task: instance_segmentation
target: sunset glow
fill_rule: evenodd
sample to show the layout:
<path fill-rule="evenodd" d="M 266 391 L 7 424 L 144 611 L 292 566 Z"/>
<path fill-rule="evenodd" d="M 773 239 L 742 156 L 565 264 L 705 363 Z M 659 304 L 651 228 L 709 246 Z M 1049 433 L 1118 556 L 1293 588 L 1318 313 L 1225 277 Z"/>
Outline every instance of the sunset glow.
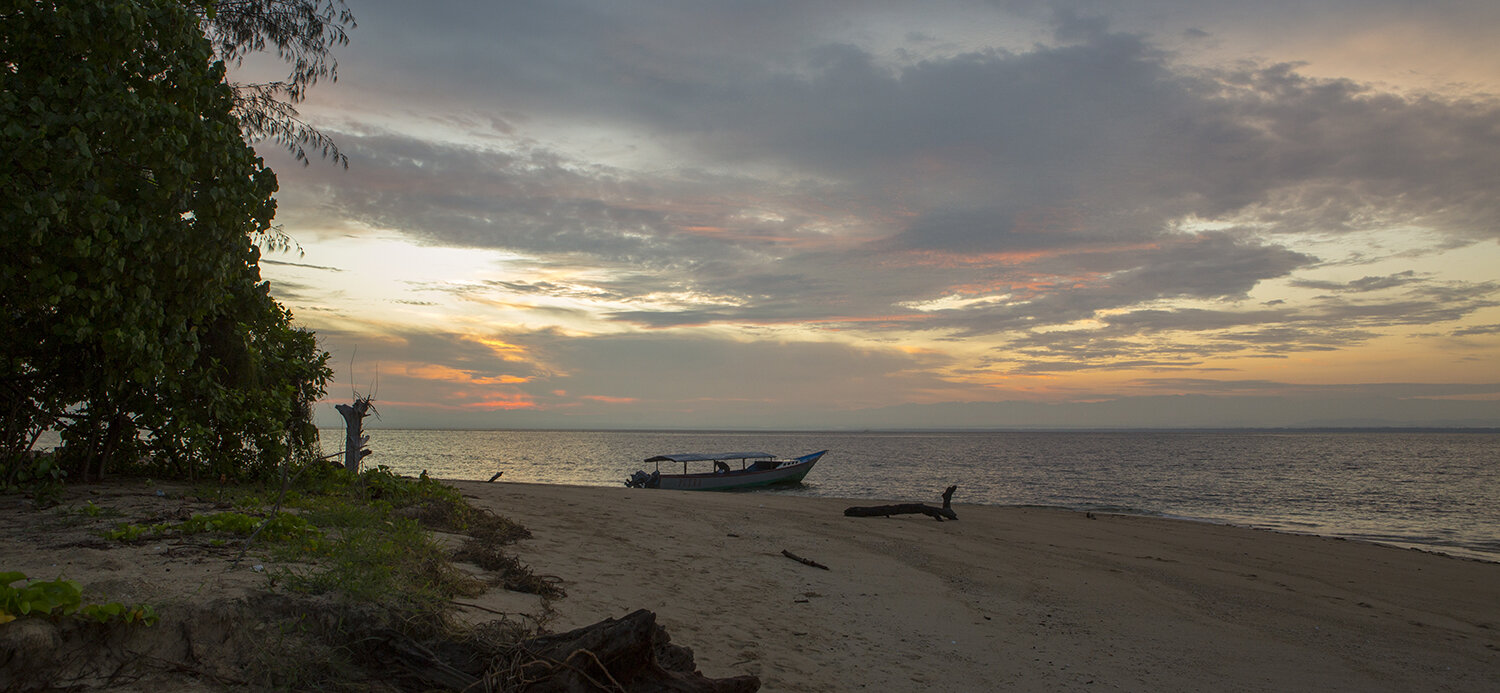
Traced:
<path fill-rule="evenodd" d="M 270 145 L 260 149 L 281 178 L 278 220 L 303 253 L 267 256 L 262 272 L 302 324 L 317 330 L 339 374 L 330 401 L 375 386 L 386 425 L 486 427 L 994 427 L 1113 426 L 1174 397 L 1151 426 L 1500 425 L 1500 118 L 1500 4 L 1462 3 L 1375 12 L 1352 0 L 1274 1 L 1248 14 L 1223 3 L 1151 2 L 1134 9 L 1054 0 L 1040 3 L 913 3 L 766 5 L 748 26 L 723 2 L 666 7 L 569 1 L 521 12 L 509 5 L 435 9 L 391 1 L 359 2 L 353 43 L 339 53 L 339 81 L 319 86 L 299 108 L 349 155 L 349 168 L 296 165 Z"/>

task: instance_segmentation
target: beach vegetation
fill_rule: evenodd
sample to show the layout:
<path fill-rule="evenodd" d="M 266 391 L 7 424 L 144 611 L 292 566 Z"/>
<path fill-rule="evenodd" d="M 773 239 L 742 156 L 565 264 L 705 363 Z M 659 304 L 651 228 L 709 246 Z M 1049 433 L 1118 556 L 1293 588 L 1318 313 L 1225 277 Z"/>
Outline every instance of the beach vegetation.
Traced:
<path fill-rule="evenodd" d="M 318 530 L 300 515 L 286 513 L 275 513 L 263 518 L 236 512 L 223 512 L 208 514 L 195 514 L 180 523 L 117 523 L 113 528 L 101 531 L 99 536 L 112 541 L 133 542 L 160 538 L 171 535 L 184 536 L 211 533 L 245 536 L 258 533 L 259 537 L 268 542 L 289 542 L 318 534 Z"/>
<path fill-rule="evenodd" d="M 26 492 L 40 505 L 45 506 L 55 505 L 61 499 L 66 472 L 58 462 L 55 455 L 50 453 L 40 453 L 22 452 L 6 459 L 0 452 L 0 492 Z"/>
<path fill-rule="evenodd" d="M 167 524 L 154 524 L 144 525 L 132 523 L 118 523 L 111 529 L 101 531 L 100 536 L 110 541 L 133 542 L 159 537 L 171 529 Z"/>
<path fill-rule="evenodd" d="M 327 655 L 390 633 L 452 635 L 453 598 L 481 593 L 487 586 L 453 564 L 453 554 L 429 530 L 456 532 L 486 542 L 488 554 L 530 533 L 512 522 L 468 505 L 456 490 L 426 477 L 408 478 L 379 467 L 358 475 L 319 460 L 311 412 L 332 374 L 312 332 L 296 328 L 259 274 L 261 252 L 290 248 L 291 241 L 273 224 L 277 179 L 246 141 L 268 138 L 306 162 L 310 151 L 344 163 L 333 143 L 297 118 L 294 105 L 316 81 L 337 76 L 328 49 L 345 43 L 354 18 L 339 0 L 71 0 L 18 3 L 0 9 L 0 229 L 0 488 L 0 492 L 21 490 L 55 504 L 65 493 L 62 481 L 90 482 L 118 472 L 157 479 L 186 479 L 217 490 L 216 510 L 163 521 L 162 501 L 180 514 L 193 500 L 156 490 L 143 505 L 156 515 L 115 521 L 123 513 L 88 502 L 56 514 L 54 526 L 90 524 L 88 531 L 120 543 L 164 539 L 209 548 L 235 566 L 250 551 L 263 560 L 274 596 L 289 606 L 260 620 L 294 629 L 286 643 L 307 642 L 298 633 L 315 631 L 330 647 L 308 656 L 309 670 L 326 671 Z M 0 621 L 39 616 L 118 624 L 155 623 L 152 606 L 84 602 L 81 587 L 70 580 L 31 580 L 21 573 L 0 573 Z M 228 85 L 225 64 L 271 49 L 292 67 L 287 79 L 264 85 Z M 33 451 L 45 432 L 56 431 L 62 443 L 51 453 Z"/>
<path fill-rule="evenodd" d="M 18 573 L 6 585 L 12 593 L 28 592 L 4 613 L 34 620 L 24 626 L 60 636 L 70 649 L 88 656 L 55 656 L 54 649 L 30 653 L 34 664 L 16 679 L 37 690 L 104 671 L 154 671 L 159 663 L 122 659 L 120 642 L 144 652 L 153 647 L 182 646 L 201 657 L 171 675 L 217 676 L 268 689 L 386 690 L 380 683 L 398 679 L 415 690 L 467 688 L 424 677 L 435 667 L 455 667 L 477 677 L 479 662 L 499 662 L 496 677 L 538 660 L 516 644 L 540 634 L 551 614 L 551 599 L 563 596 L 559 578 L 536 574 L 504 549 L 531 534 L 523 526 L 471 505 L 456 488 L 423 475 L 408 478 L 380 466 L 356 475 L 334 464 L 313 462 L 275 481 L 172 483 L 142 488 L 140 481 L 66 490 L 73 501 L 50 513 L 51 521 L 37 523 L 58 538 L 52 543 L 97 547 L 100 534 L 122 542 L 108 547 L 114 562 L 172 560 L 219 561 L 242 580 L 262 576 L 264 589 L 222 602 L 210 594 L 164 598 L 160 606 L 120 603 L 85 604 L 74 583 L 26 580 Z M 499 614 L 500 618 L 476 625 L 459 616 L 459 609 L 489 610 L 468 600 L 498 586 L 540 594 L 540 613 Z M 171 628 L 145 630 L 133 626 L 156 622 L 158 609 Z M 206 624 L 212 641 L 193 639 Z"/>
<path fill-rule="evenodd" d="M 102 623 L 114 621 L 125 624 L 154 625 L 158 619 L 157 611 L 149 604 L 126 605 L 118 602 L 98 603 L 84 603 L 81 586 L 73 581 L 59 578 L 54 580 L 29 580 L 23 572 L 0 572 L 0 625 L 24 617 L 62 617 L 75 616 Z M 20 586 L 15 584 L 24 581 Z"/>
<path fill-rule="evenodd" d="M 458 532 L 504 522 L 465 503 L 455 489 L 425 477 L 413 478 L 399 476 L 382 466 L 355 475 L 332 465 L 318 465 L 318 472 L 300 480 L 295 489 L 281 495 L 284 506 L 317 531 L 316 540 L 290 545 L 291 553 L 279 553 L 286 566 L 272 573 L 273 581 L 286 589 L 313 594 L 334 594 L 354 601 L 380 603 L 400 610 L 434 617 L 452 597 L 482 592 L 483 586 L 451 565 L 449 552 L 431 537 L 428 528 Z"/>

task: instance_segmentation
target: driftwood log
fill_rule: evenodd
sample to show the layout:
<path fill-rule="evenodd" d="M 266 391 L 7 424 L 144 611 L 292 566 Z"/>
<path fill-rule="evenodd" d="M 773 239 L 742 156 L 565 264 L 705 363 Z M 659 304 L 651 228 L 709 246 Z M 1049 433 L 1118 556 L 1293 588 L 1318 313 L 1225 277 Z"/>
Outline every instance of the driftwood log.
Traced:
<path fill-rule="evenodd" d="M 761 685 L 754 675 L 711 680 L 696 670 L 692 649 L 672 644 L 666 630 L 656 623 L 653 611 L 639 610 L 619 619 L 610 619 L 565 633 L 539 636 L 511 644 L 453 640 L 422 644 L 390 629 L 359 640 L 365 657 L 378 663 L 390 681 L 404 690 L 443 690 L 488 693 L 503 691 L 522 691 L 528 693 L 596 693 L 600 691 L 631 693 L 754 693 Z"/>
<path fill-rule="evenodd" d="M 644 693 L 658 691 L 673 693 L 753 693 L 761 684 L 753 675 L 711 680 L 696 671 L 691 649 L 671 644 L 666 630 L 656 623 L 654 612 L 639 610 L 619 619 L 608 619 L 590 626 L 559 634 L 537 637 L 519 644 L 517 651 L 523 663 L 510 671 L 520 675 L 508 686 L 499 686 L 503 690 L 521 690 L 538 693 L 610 690 Z"/>
<path fill-rule="evenodd" d="M 816 561 L 799 556 L 787 550 L 783 549 L 781 553 L 786 557 L 812 567 L 827 570 L 831 570 L 829 567 Z"/>
<path fill-rule="evenodd" d="M 958 519 L 955 512 L 951 509 L 951 499 L 956 490 L 956 485 L 950 485 L 942 495 L 943 503 L 941 507 L 935 507 L 921 503 L 908 503 L 879 506 L 857 506 L 847 508 L 844 512 L 845 516 L 856 517 L 887 517 L 898 514 L 925 514 L 938 521 Z"/>

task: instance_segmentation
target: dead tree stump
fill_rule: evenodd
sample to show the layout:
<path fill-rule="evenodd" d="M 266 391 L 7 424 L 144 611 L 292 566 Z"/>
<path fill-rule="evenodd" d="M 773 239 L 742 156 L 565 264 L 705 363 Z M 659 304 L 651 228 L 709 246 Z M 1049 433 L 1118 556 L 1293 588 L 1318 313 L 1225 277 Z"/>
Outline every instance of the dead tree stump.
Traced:
<path fill-rule="evenodd" d="M 373 400 L 369 397 L 356 397 L 352 405 L 338 404 L 334 407 L 345 420 L 346 426 L 345 457 L 344 468 L 352 473 L 358 473 L 361 460 L 371 452 L 364 447 L 368 442 L 368 437 L 362 433 L 362 419 L 369 415 Z"/>

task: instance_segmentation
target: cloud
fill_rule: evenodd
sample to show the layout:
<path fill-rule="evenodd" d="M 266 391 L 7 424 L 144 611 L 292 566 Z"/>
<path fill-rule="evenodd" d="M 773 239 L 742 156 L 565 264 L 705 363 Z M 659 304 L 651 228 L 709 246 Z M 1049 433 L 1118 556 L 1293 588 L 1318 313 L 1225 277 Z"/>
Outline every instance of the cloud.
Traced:
<path fill-rule="evenodd" d="M 475 44 L 473 61 L 495 68 L 475 78 L 474 90 L 507 95 L 536 115 L 589 113 L 600 125 L 670 147 L 677 166 L 746 173 L 730 189 L 762 184 L 786 188 L 811 182 L 883 203 L 874 211 L 943 214 L 952 209 L 996 211 L 982 228 L 1007 228 L 1026 207 L 1064 202 L 1088 209 L 1087 221 L 1104 234 L 1149 234 L 1190 213 L 1207 218 L 1239 213 L 1292 232 L 1316 226 L 1352 227 L 1374 219 L 1442 221 L 1448 233 L 1493 235 L 1498 212 L 1492 191 L 1500 136 L 1490 126 L 1499 111 L 1494 101 L 1404 97 L 1349 81 L 1306 78 L 1291 63 L 1221 71 L 1182 66 L 1144 37 L 1112 32 L 1101 18 L 1077 18 L 1059 24 L 1070 42 L 1018 51 L 978 50 L 894 65 L 867 48 L 845 43 L 820 43 L 805 30 L 758 48 L 721 25 L 735 17 L 707 5 L 683 18 L 650 26 L 650 11 L 627 16 L 592 6 L 561 22 L 561 13 L 518 12 L 492 28 L 502 34 Z M 429 225 L 463 243 L 517 243 L 516 235 L 495 230 L 519 221 L 541 233 L 579 233 L 581 227 L 661 229 L 661 216 L 618 204 L 608 189 L 626 181 L 591 175 L 556 151 L 535 150 L 460 163 L 451 151 L 399 157 L 403 162 L 446 163 L 422 177 L 441 177 L 461 210 L 484 196 L 506 199 L 513 214 L 454 214 Z M 404 146 L 386 140 L 365 153 L 376 166 L 398 164 L 387 157 Z M 800 15 L 785 8 L 761 21 L 786 30 Z M 707 27 L 724 45 L 678 33 Z M 435 215 L 433 208 L 418 203 L 410 216 Z M 610 233 L 564 237 L 605 242 Z M 560 185 L 570 194 L 536 194 Z M 951 236 L 956 250 L 974 241 Z"/>
<path fill-rule="evenodd" d="M 1077 370 L 1080 362 L 1096 368 L 1125 368 L 1131 363 L 1115 361 L 1131 355 L 1174 353 L 1185 359 L 1227 355 L 1275 356 L 1293 352 L 1328 351 L 1358 346 L 1383 334 L 1387 328 L 1456 322 L 1496 305 L 1500 286 L 1486 284 L 1425 288 L 1386 300 L 1349 301 L 1331 296 L 1307 305 L 1280 304 L 1256 309 L 1219 309 L 1187 308 L 1130 310 L 1109 315 L 1096 328 L 1032 332 L 1007 341 L 1000 349 L 1038 360 L 1023 367 L 1026 372 Z M 1463 334 L 1483 334 L 1483 330 L 1458 330 Z"/>
<path fill-rule="evenodd" d="M 785 408 L 805 412 L 879 405 L 892 399 L 927 399 L 940 392 L 977 394 L 977 389 L 944 379 L 936 373 L 951 360 L 934 352 L 852 346 L 831 342 L 749 341 L 673 333 L 578 337 L 547 330 L 482 335 L 384 330 L 379 336 L 331 331 L 319 331 L 321 344 L 337 344 L 332 362 L 344 382 L 388 405 L 387 410 L 405 412 L 386 425 L 443 425 L 444 416 L 458 417 L 466 425 L 503 425 L 504 419 L 479 420 L 464 412 L 539 411 L 576 421 L 620 413 L 625 406 L 630 416 L 660 423 L 700 409 L 720 417 L 736 411 L 745 416 L 764 416 Z M 343 400 L 336 391 L 330 399 Z"/>
<path fill-rule="evenodd" d="M 671 89 L 664 85 L 649 106 L 571 60 L 557 84 L 593 83 L 598 91 L 587 110 L 674 145 L 677 168 L 640 171 L 588 163 L 520 137 L 501 149 L 423 140 L 387 132 L 338 134 L 360 166 L 331 186 L 329 203 L 344 217 L 449 244 L 592 257 L 595 262 L 704 273 L 729 268 L 724 282 L 811 251 L 797 242 L 829 237 L 817 199 L 838 195 L 848 216 L 834 233 L 888 252 L 923 250 L 953 254 L 1060 251 L 1088 244 L 1157 242 L 1188 219 L 1230 219 L 1254 225 L 1256 235 L 1350 230 L 1414 222 L 1456 237 L 1493 237 L 1500 224 L 1500 201 L 1492 193 L 1500 179 L 1499 106 L 1492 102 L 1404 98 L 1345 81 L 1310 79 L 1285 64 L 1226 73 L 1181 68 L 1140 37 L 1109 32 L 1091 20 L 1076 42 L 1017 53 L 967 53 L 893 68 L 853 45 L 824 45 L 805 50 L 799 63 L 770 61 L 740 65 L 739 80 L 716 88 Z M 573 100 L 544 91 L 528 98 Z"/>
<path fill-rule="evenodd" d="M 1377 291 L 1388 289 L 1405 287 L 1413 283 L 1424 281 L 1424 278 L 1418 278 L 1415 271 L 1408 270 L 1396 274 L 1385 276 L 1366 276 L 1354 281 L 1344 283 L 1321 280 L 1296 280 L 1291 282 L 1292 286 L 1328 291 L 1358 293 Z"/>
<path fill-rule="evenodd" d="M 1500 334 L 1500 324 L 1488 324 L 1467 327 L 1453 331 L 1452 336 L 1479 336 Z"/>
<path fill-rule="evenodd" d="M 1234 3 L 1153 0 L 1126 8 L 1080 0 L 924 4 L 835 2 L 757 6 L 711 2 L 672 7 L 592 1 L 432 8 L 375 0 L 343 65 L 337 99 L 318 91 L 306 106 L 352 159 L 348 173 L 316 167 L 282 171 L 283 223 L 323 234 L 388 235 L 505 257 L 504 270 L 462 281 L 423 278 L 392 304 L 448 309 L 467 324 L 425 334 L 398 328 L 392 361 L 432 360 L 471 381 L 409 376 L 411 388 L 446 381 L 442 397 L 476 406 L 593 407 L 618 397 L 658 403 L 668 396 L 643 378 L 762 393 L 761 380 L 813 399 L 798 383 L 880 383 L 913 398 L 958 387 L 952 374 L 1214 369 L 1222 358 L 1272 358 L 1349 349 L 1422 325 L 1432 333 L 1482 340 L 1500 285 L 1420 263 L 1458 247 L 1492 253 L 1500 228 L 1500 100 L 1476 90 L 1421 91 L 1337 76 L 1302 55 L 1213 54 L 1243 40 L 1265 17 Z M 1333 41 L 1357 35 L 1392 37 L 1494 13 L 1488 5 L 1464 3 L 1439 19 L 1423 19 L 1388 1 L 1332 25 L 1319 12 L 1367 5 L 1325 0 L 1318 10 L 1274 0 L 1287 24 L 1319 25 Z M 981 357 L 912 358 L 889 345 L 938 342 Z M 324 307 L 306 274 L 277 286 L 278 293 Z M 485 324 L 523 351 L 501 354 L 468 336 Z M 725 373 L 766 373 L 757 383 L 737 386 Z M 652 359 L 683 363 L 686 374 L 663 373 Z M 849 401 L 867 401 L 874 389 L 850 384 Z M 1357 263 L 1366 277 L 1338 274 Z M 1369 238 L 1402 238 L 1378 248 Z"/>
<path fill-rule="evenodd" d="M 1255 393 L 1259 394 L 1317 396 L 1354 396 L 1402 398 L 1435 398 L 1480 395 L 1500 395 L 1500 382 L 1484 383 L 1383 383 L 1315 385 L 1264 380 L 1215 380 L 1199 378 L 1144 378 L 1136 380 L 1136 384 L 1153 389 L 1201 394 Z"/>
<path fill-rule="evenodd" d="M 332 272 L 343 272 L 341 268 L 283 261 L 262 257 L 258 262 L 263 265 L 277 265 L 310 269 Z"/>
<path fill-rule="evenodd" d="M 609 364 L 606 368 L 589 369 L 587 378 L 579 377 L 576 385 L 560 378 L 568 390 L 632 399 L 658 407 L 692 407 L 708 402 L 739 402 L 742 407 L 764 409 L 795 401 L 799 407 L 843 407 L 871 405 L 892 396 L 909 397 L 925 391 L 959 389 L 932 374 L 936 368 L 947 363 L 948 358 L 932 353 L 916 353 L 827 342 L 765 341 L 747 342 L 685 335 L 651 333 L 549 340 L 543 348 L 562 364 Z"/>

